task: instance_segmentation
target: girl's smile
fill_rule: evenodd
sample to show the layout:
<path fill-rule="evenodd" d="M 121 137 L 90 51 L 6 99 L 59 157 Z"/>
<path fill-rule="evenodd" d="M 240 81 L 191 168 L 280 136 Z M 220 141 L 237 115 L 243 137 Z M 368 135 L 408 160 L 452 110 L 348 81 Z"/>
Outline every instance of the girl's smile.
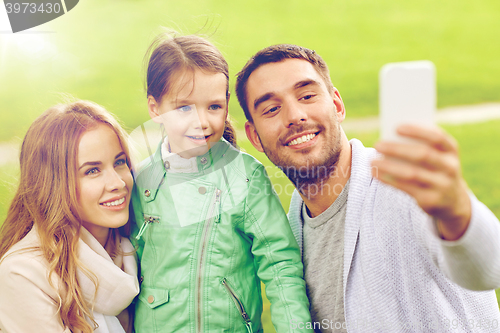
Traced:
<path fill-rule="evenodd" d="M 186 158 L 203 155 L 210 149 L 212 143 L 219 142 L 224 132 L 225 120 L 227 116 L 227 77 L 222 73 L 212 73 L 197 69 L 193 71 L 184 71 L 173 76 L 177 79 L 171 89 L 172 93 L 165 95 L 159 104 L 152 96 L 148 96 L 148 105 L 151 117 L 156 121 L 163 124 L 167 134 L 170 151 Z"/>

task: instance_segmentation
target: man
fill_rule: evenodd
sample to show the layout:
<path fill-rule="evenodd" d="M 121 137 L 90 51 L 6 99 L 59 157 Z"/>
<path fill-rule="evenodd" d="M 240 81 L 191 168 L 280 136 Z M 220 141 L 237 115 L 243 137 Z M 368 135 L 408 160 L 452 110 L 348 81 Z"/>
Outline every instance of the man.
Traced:
<path fill-rule="evenodd" d="M 366 148 L 356 139 L 348 140 L 340 125 L 346 113 L 340 94 L 332 85 L 327 65 L 314 51 L 293 45 L 275 45 L 262 50 L 252 57 L 238 75 L 236 87 L 237 96 L 248 120 L 244 127 L 249 140 L 289 177 L 297 189 L 292 197 L 289 213 L 291 227 L 303 252 L 304 271 L 314 329 L 323 332 L 498 332 L 500 317 L 494 290 L 500 283 L 500 227 L 497 218 L 469 192 L 460 171 L 456 142 L 441 130 L 407 125 L 399 128 L 399 134 L 414 139 L 414 143 L 396 143 L 380 142 L 375 148 L 386 157 L 381 158 L 373 149 Z M 308 325 L 292 321 L 291 326 Z"/>

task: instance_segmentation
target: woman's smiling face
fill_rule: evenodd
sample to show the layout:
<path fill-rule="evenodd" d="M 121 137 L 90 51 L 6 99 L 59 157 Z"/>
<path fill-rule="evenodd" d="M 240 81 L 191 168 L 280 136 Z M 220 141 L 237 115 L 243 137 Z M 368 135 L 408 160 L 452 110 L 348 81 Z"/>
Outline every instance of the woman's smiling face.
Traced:
<path fill-rule="evenodd" d="M 99 122 L 97 127 L 84 132 L 79 143 L 77 172 L 78 196 L 79 209 L 84 227 L 104 246 L 110 228 L 117 228 L 125 225 L 129 217 L 129 207 L 133 180 L 127 161 L 127 156 L 120 143 L 117 134 L 108 126 Z"/>

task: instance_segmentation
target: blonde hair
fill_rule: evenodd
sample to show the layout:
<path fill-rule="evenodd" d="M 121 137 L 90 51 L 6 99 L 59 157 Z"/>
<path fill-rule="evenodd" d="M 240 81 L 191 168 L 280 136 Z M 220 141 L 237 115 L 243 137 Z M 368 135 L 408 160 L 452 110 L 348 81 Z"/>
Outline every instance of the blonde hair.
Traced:
<path fill-rule="evenodd" d="M 40 239 L 40 249 L 49 265 L 49 282 L 53 273 L 57 274 L 61 283 L 58 291 L 60 296 L 59 313 L 64 325 L 73 331 L 93 332 L 96 325 L 92 313 L 93 304 L 87 304 L 80 289 L 76 276 L 77 269 L 81 269 L 97 285 L 96 277 L 80 263 L 76 251 L 81 224 L 77 195 L 78 191 L 77 178 L 78 149 L 81 136 L 87 131 L 103 123 L 114 130 L 127 157 L 127 161 L 130 169 L 129 153 L 126 139 L 127 135 L 115 119 L 102 107 L 90 101 L 77 101 L 69 104 L 56 105 L 46 111 L 32 123 L 23 140 L 20 156 L 20 177 L 19 186 L 8 211 L 7 217 L 0 230 L 0 259 L 15 244 L 21 240 L 35 225 Z M 117 229 L 111 229 L 109 241 L 112 249 L 111 254 L 116 253 L 118 246 L 114 242 Z M 130 232 L 130 224 L 128 223 L 117 231 L 123 236 L 128 236 Z M 93 322 L 94 328 L 85 320 L 86 316 Z"/>
<path fill-rule="evenodd" d="M 226 88 L 226 99 L 229 99 L 229 72 L 228 65 L 222 54 L 214 45 L 204 38 L 195 35 L 177 36 L 172 36 L 172 33 L 162 33 L 156 37 L 148 49 L 145 57 L 148 61 L 146 79 L 147 96 L 152 96 L 159 104 L 165 94 L 170 93 L 173 86 L 173 80 L 181 70 L 193 71 L 197 69 L 213 73 L 223 73 L 226 77 L 227 81 Z M 225 121 L 225 126 L 223 136 L 227 141 L 236 147 L 236 135 L 231 123 L 228 115 Z"/>

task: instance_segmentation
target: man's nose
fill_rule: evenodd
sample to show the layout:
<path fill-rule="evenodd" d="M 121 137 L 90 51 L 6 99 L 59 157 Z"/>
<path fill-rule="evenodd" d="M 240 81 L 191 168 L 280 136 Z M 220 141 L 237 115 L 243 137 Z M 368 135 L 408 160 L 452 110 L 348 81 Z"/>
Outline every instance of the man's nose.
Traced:
<path fill-rule="evenodd" d="M 308 119 L 307 112 L 306 112 L 301 104 L 296 102 L 297 101 L 292 101 L 287 103 L 286 102 L 285 111 L 285 119 L 286 125 L 287 127 L 291 127 L 293 125 L 298 125 Z"/>

